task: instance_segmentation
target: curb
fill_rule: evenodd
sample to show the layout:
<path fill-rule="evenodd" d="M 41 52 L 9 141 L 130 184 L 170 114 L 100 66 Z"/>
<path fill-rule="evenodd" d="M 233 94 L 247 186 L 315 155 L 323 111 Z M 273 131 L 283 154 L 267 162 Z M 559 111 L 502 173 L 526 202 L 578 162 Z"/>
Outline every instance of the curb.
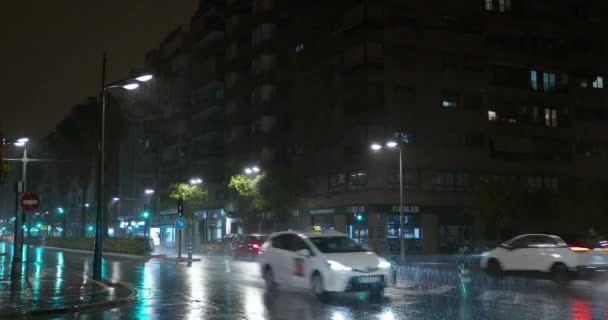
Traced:
<path fill-rule="evenodd" d="M 124 282 L 118 282 L 114 283 L 103 281 L 98 284 L 108 287 L 115 287 L 119 286 L 125 288 L 131 292 L 128 296 L 108 301 L 78 305 L 67 306 L 47 309 L 41 309 L 33 311 L 29 311 L 9 313 L 0 313 L 0 319 L 13 319 L 18 318 L 38 316 L 60 314 L 71 313 L 102 308 L 109 308 L 130 303 L 136 300 L 139 296 L 138 290 L 131 284 Z"/>
<path fill-rule="evenodd" d="M 126 254 L 107 252 L 103 252 L 104 257 L 105 256 L 118 257 L 134 259 L 149 259 L 155 256 L 150 255 L 136 255 Z M 56 247 L 40 246 L 36 246 L 38 247 L 53 250 L 70 252 L 79 253 L 93 254 L 94 252 L 93 251 L 83 250 L 64 248 Z"/>

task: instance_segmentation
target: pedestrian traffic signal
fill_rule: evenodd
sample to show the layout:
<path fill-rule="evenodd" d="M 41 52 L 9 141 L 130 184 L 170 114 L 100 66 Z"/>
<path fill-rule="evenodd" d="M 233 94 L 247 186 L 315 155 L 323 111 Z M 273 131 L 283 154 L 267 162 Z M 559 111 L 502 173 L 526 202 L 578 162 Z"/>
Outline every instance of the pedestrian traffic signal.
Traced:
<path fill-rule="evenodd" d="M 177 213 L 179 217 L 183 216 L 183 200 L 181 199 L 178 200 Z"/>

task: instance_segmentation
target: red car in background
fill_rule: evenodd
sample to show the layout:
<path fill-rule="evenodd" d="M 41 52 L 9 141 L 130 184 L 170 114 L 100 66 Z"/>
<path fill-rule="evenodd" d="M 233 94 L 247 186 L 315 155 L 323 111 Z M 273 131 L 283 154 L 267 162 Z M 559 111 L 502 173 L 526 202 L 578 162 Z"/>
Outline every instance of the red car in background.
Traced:
<path fill-rule="evenodd" d="M 240 239 L 234 252 L 234 258 L 237 259 L 242 258 L 253 259 L 257 258 L 259 252 L 267 238 L 267 235 L 259 234 L 250 234 Z"/>

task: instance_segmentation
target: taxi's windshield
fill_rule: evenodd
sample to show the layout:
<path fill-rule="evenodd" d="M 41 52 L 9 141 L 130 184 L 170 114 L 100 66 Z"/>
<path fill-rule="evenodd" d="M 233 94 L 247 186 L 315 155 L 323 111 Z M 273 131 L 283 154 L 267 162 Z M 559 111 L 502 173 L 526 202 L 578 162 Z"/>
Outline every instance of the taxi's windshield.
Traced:
<path fill-rule="evenodd" d="M 336 236 L 334 237 L 315 237 L 309 238 L 312 243 L 323 253 L 341 253 L 362 252 L 366 252 L 367 250 L 360 246 L 355 242 L 348 237 L 340 236 Z"/>

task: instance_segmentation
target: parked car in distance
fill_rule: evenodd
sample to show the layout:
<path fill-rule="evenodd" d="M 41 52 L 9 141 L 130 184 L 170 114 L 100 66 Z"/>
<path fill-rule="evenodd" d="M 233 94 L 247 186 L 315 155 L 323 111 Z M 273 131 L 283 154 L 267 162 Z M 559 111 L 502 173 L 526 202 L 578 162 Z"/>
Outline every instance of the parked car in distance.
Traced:
<path fill-rule="evenodd" d="M 267 235 L 261 234 L 250 234 L 239 239 L 234 251 L 234 255 L 235 259 L 246 258 L 252 260 L 257 258 L 260 251 L 263 245 L 267 238 Z"/>

